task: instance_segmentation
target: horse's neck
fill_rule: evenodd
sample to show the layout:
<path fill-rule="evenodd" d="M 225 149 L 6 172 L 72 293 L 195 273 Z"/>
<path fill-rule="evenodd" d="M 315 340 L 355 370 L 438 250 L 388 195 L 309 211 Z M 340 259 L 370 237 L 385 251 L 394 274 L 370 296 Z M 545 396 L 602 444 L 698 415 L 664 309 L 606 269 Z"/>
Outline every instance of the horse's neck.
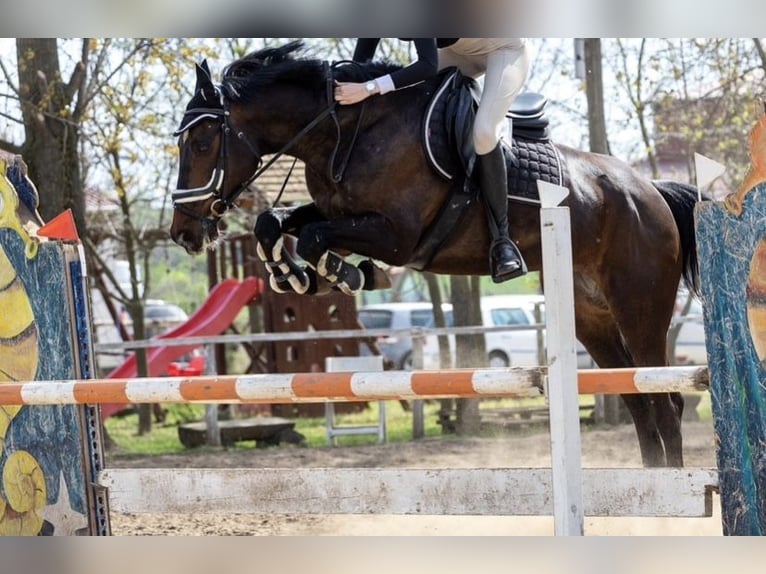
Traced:
<path fill-rule="evenodd" d="M 350 107 L 336 106 L 334 114 L 325 117 L 303 136 L 297 137 L 305 128 L 328 110 L 328 103 L 321 97 L 298 106 L 288 105 L 281 111 L 272 110 L 271 118 L 279 118 L 283 122 L 276 127 L 273 144 L 277 144 L 277 150 L 289 145 L 285 153 L 302 161 L 317 174 L 333 172 L 344 160 L 346 154 L 371 130 L 377 129 L 384 123 L 392 121 L 401 122 L 401 116 L 407 107 L 414 106 L 425 107 L 428 97 L 409 90 L 407 94 L 392 94 L 385 99 L 372 98 L 361 105 Z M 419 122 L 414 122 L 412 136 L 417 141 L 420 127 Z M 407 138 L 405 134 L 399 144 L 403 144 Z"/>

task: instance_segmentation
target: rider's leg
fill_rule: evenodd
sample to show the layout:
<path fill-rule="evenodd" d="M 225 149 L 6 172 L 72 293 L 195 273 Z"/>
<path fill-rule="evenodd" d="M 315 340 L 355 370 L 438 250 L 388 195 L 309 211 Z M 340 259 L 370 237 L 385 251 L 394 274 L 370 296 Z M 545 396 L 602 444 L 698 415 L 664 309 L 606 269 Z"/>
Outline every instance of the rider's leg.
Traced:
<path fill-rule="evenodd" d="M 526 265 L 517 247 L 509 238 L 507 206 L 507 181 L 505 161 L 501 144 L 498 144 L 492 151 L 486 154 L 477 156 L 477 168 L 479 172 L 480 185 L 487 213 L 491 238 L 491 243 L 489 256 L 490 264 L 490 271 L 493 281 L 497 283 L 509 280 L 524 275 L 527 271 Z"/>
<path fill-rule="evenodd" d="M 525 44 L 516 49 L 499 49 L 487 55 L 487 68 L 481 100 L 476 116 L 473 135 L 479 173 L 479 181 L 488 215 L 491 236 L 490 259 L 490 271 L 494 282 L 500 282 L 515 278 L 528 272 L 517 246 L 509 238 L 506 164 L 500 140 L 503 136 L 509 137 L 510 124 L 504 116 L 523 85 L 528 69 L 528 57 Z"/>

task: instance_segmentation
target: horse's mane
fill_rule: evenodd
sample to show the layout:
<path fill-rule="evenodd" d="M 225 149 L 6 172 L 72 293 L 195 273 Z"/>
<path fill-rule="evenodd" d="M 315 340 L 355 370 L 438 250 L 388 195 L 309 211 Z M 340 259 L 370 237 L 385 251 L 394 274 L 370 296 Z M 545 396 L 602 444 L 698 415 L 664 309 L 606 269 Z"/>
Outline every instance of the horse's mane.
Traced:
<path fill-rule="evenodd" d="M 249 101 L 256 95 L 259 89 L 278 82 L 295 84 L 313 88 L 325 88 L 326 78 L 324 64 L 322 60 L 298 56 L 305 48 L 302 41 L 294 41 L 279 47 L 265 48 L 248 54 L 228 65 L 223 72 L 222 87 L 227 97 L 233 101 Z M 339 81 L 361 82 L 387 74 L 401 67 L 390 63 L 378 62 L 359 64 L 346 62 L 333 67 L 333 77 Z"/>

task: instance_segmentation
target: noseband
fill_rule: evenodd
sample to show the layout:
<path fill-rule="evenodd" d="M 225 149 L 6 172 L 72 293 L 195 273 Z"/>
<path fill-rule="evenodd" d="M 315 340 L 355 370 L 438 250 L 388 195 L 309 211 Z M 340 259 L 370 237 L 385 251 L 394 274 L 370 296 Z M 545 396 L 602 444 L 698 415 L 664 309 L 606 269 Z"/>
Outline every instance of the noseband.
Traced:
<path fill-rule="evenodd" d="M 184 121 L 174 135 L 181 136 L 199 122 L 207 118 L 217 119 L 220 123 L 221 131 L 220 135 L 221 143 L 216 165 L 210 178 L 204 186 L 196 188 L 174 190 L 171 194 L 174 209 L 200 222 L 206 230 L 217 227 L 217 223 L 227 210 L 231 208 L 236 200 L 250 185 L 254 181 L 306 134 L 328 116 L 332 116 L 337 123 L 333 93 L 333 80 L 328 65 L 325 61 L 328 98 L 327 107 L 263 165 L 257 146 L 250 142 L 243 130 L 236 130 L 232 124 L 228 100 L 224 95 L 222 85 L 215 89 L 220 98 L 220 107 L 200 107 L 187 109 L 183 117 L 192 116 L 188 121 Z M 223 192 L 226 176 L 225 168 L 228 155 L 228 139 L 233 134 L 246 144 L 258 161 L 255 172 L 225 198 Z M 209 200 L 214 199 L 209 208 L 209 213 L 201 216 L 188 207 L 187 204 Z"/>

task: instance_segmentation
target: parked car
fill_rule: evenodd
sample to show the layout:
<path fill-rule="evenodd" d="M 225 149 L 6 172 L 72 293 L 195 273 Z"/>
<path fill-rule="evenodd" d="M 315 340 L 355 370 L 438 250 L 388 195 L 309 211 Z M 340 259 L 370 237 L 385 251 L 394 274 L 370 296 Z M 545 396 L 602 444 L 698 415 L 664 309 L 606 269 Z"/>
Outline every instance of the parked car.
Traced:
<path fill-rule="evenodd" d="M 531 326 L 544 321 L 544 297 L 540 295 L 499 295 L 482 297 L 481 302 L 482 321 L 484 326 L 529 326 L 529 329 L 521 330 L 486 332 L 485 339 L 488 356 L 488 363 L 490 367 L 525 366 L 539 365 L 545 363 L 544 348 L 544 329 L 536 329 Z M 537 307 L 539 314 L 539 322 L 535 314 Z"/>
<path fill-rule="evenodd" d="M 399 303 L 387 303 L 367 305 L 358 310 L 358 317 L 363 326 L 368 329 L 407 329 L 416 327 L 431 328 L 435 326 L 432 302 L 401 302 Z M 410 370 L 412 366 L 412 338 L 405 335 L 393 334 L 389 336 L 379 337 L 376 341 L 383 357 L 388 361 L 398 370 Z M 442 308 L 445 313 L 447 326 L 452 326 L 452 305 L 444 304 Z M 433 340 L 432 345 L 438 351 L 438 346 L 435 337 L 427 337 Z M 436 362 L 438 364 L 438 355 Z"/>
<path fill-rule="evenodd" d="M 178 306 L 159 299 L 147 299 L 144 306 L 144 318 L 146 337 L 150 338 L 163 333 L 180 325 L 188 319 L 187 313 Z M 91 296 L 93 315 L 92 319 L 96 343 L 118 343 L 122 342 L 119 329 L 112 319 L 99 291 L 93 289 Z M 97 354 L 97 366 L 100 373 L 107 373 L 123 363 L 129 353 L 124 351 L 106 351 Z M 123 309 L 120 318 L 131 336 L 133 329 L 132 321 L 127 312 Z"/>
<path fill-rule="evenodd" d="M 533 324 L 545 324 L 545 300 L 543 295 L 497 295 L 482 297 L 481 302 L 483 325 L 488 326 L 513 326 L 526 325 L 531 328 L 527 330 L 490 332 L 485 334 L 490 366 L 496 367 L 511 366 L 533 366 L 545 363 L 545 329 L 532 329 Z M 578 368 L 594 368 L 595 363 L 582 345 L 578 341 L 576 347 Z"/>
<path fill-rule="evenodd" d="M 485 336 L 489 366 L 497 367 L 513 365 L 540 365 L 538 346 L 538 330 L 532 327 L 536 322 L 534 312 L 535 305 L 543 300 L 542 296 L 495 296 L 482 298 L 482 319 L 485 326 L 529 325 L 529 330 L 487 332 Z M 359 309 L 359 318 L 364 327 L 372 329 L 405 329 L 415 327 L 431 328 L 435 326 L 431 303 L 427 302 L 412 303 L 392 303 L 368 305 Z M 412 337 L 393 335 L 379 338 L 377 342 L 382 354 L 398 369 L 410 369 L 412 365 Z M 437 336 L 426 336 L 423 347 L 423 366 L 427 369 L 439 369 L 440 361 Z M 446 328 L 454 326 L 453 304 L 445 303 L 442 307 L 445 317 Z M 455 338 L 451 334 L 448 338 L 453 358 L 455 355 Z"/>

